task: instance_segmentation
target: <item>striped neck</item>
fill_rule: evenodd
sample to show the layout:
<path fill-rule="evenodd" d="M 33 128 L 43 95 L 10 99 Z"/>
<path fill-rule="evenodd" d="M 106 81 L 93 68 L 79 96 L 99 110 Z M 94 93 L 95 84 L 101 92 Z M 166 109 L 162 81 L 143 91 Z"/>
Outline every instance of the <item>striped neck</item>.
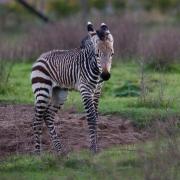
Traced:
<path fill-rule="evenodd" d="M 92 79 L 90 80 L 97 84 L 100 78 L 101 70 L 100 72 L 99 64 L 96 57 L 94 49 L 94 47 L 89 47 L 85 46 L 87 47 L 81 50 L 82 53 L 81 54 L 82 56 L 80 57 L 83 57 L 81 63 L 82 61 L 82 65 L 81 70 L 84 75 L 85 71 L 82 69 L 86 69 L 89 74 L 89 76 L 83 76 L 87 78 L 85 79 Z"/>
<path fill-rule="evenodd" d="M 101 68 L 102 70 L 100 63 L 100 59 L 98 58 L 97 57 L 95 53 L 95 51 L 94 47 L 91 46 L 90 48 L 85 48 L 87 49 L 86 54 L 87 52 L 86 61 L 88 61 L 89 64 L 91 68 L 100 73 L 102 71 Z"/>

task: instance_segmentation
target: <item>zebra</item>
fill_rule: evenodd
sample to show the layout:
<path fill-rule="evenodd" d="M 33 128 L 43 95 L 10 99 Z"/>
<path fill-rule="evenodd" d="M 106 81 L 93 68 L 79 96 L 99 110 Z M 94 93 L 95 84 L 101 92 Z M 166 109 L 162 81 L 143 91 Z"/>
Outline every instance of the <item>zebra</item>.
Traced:
<path fill-rule="evenodd" d="M 66 100 L 70 89 L 76 90 L 80 92 L 85 111 L 89 129 L 90 149 L 94 153 L 98 151 L 97 140 L 97 132 L 98 106 L 101 89 L 103 82 L 110 79 L 110 72 L 113 53 L 114 55 L 113 41 L 114 43 L 113 37 L 105 23 L 102 23 L 99 30 L 95 30 L 92 23 L 88 21 L 87 26 L 88 35 L 82 40 L 81 47 L 69 50 L 53 50 L 42 54 L 33 65 L 31 75 L 32 88 L 35 98 L 34 109 L 35 111 L 33 121 L 33 128 L 35 144 L 35 153 L 40 154 L 41 150 L 41 138 L 43 121 L 46 125 L 53 145 L 57 153 L 63 153 L 63 147 L 61 141 L 56 132 L 54 124 L 54 118 L 60 108 L 62 107 Z"/>

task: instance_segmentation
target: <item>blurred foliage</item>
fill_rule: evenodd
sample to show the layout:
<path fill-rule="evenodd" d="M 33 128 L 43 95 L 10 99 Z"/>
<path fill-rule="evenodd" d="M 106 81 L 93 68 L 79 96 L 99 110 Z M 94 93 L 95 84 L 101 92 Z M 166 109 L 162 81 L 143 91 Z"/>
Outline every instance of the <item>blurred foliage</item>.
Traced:
<path fill-rule="evenodd" d="M 91 0 L 89 1 L 90 7 L 94 7 L 100 10 L 104 9 L 106 6 L 107 0 Z"/>
<path fill-rule="evenodd" d="M 22 14 L 23 15 L 29 15 L 29 14 L 25 8 L 24 8 L 20 5 L 14 1 L 10 2 L 12 3 L 2 4 L 0 4 L 0 13 L 4 12 L 5 13 L 16 13 L 16 15 Z"/>
<path fill-rule="evenodd" d="M 13 28 L 13 26 L 16 26 L 16 29 L 18 24 L 18 26 L 20 25 L 22 20 L 31 20 L 34 16 L 31 14 L 24 8 L 20 5 L 14 1 L 10 2 L 12 3 L 2 4 L 0 4 L 0 29 L 3 29 L 9 27 L 9 28 Z"/>
<path fill-rule="evenodd" d="M 51 0 L 53 1 L 48 1 L 47 4 L 47 9 L 49 12 L 53 12 L 57 15 L 60 16 L 64 16 L 76 13 L 77 12 L 80 10 L 80 4 L 79 0 Z"/>
<path fill-rule="evenodd" d="M 6 15 L 4 14 L 7 13 L 8 9 L 9 8 L 5 7 L 7 6 L 3 4 L 1 5 L 0 6 L 0 16 Z"/>
<path fill-rule="evenodd" d="M 43 9 L 47 12 L 56 16 L 65 16 L 74 14 L 81 11 L 84 7 L 85 4 L 88 8 L 86 9 L 89 9 L 106 10 L 108 6 L 111 6 L 114 12 L 118 11 L 120 9 L 126 9 L 129 7 L 135 7 L 132 9 L 136 9 L 136 7 L 141 7 L 142 9 L 149 10 L 157 9 L 163 12 L 165 12 L 169 10 L 175 10 L 178 14 L 178 9 L 180 6 L 180 1 L 178 0 L 150 0 L 152 1 L 146 0 L 133 1 L 119 0 L 87 0 L 87 2 L 82 4 L 82 1 L 78 0 L 43 0 L 45 1 L 40 1 L 45 5 L 43 5 Z M 29 14 L 27 10 L 22 7 L 21 5 L 14 1 L 12 1 L 6 4 L 0 4 L 0 15 L 7 11 L 12 11 L 18 13 L 16 14 L 21 14 L 25 15 Z M 36 6 L 37 9 L 41 9 L 42 7 L 39 7 L 41 3 L 34 1 L 27 1 L 34 6 Z"/>
<path fill-rule="evenodd" d="M 150 0 L 152 1 L 146 0 L 140 0 L 146 10 L 151 10 L 155 8 L 160 10 L 164 12 L 167 10 L 169 10 L 169 9 L 177 7 L 179 4 L 180 6 L 180 1 L 178 0 Z"/>
<path fill-rule="evenodd" d="M 126 8 L 126 5 L 127 1 L 125 0 L 113 0 L 112 3 L 113 7 L 117 9 L 122 9 Z"/>

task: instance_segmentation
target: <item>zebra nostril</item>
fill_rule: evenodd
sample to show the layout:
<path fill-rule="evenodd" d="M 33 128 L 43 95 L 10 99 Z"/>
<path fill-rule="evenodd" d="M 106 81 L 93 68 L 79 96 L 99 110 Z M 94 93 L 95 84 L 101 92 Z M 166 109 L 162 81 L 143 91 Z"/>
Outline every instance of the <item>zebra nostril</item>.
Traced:
<path fill-rule="evenodd" d="M 102 72 L 100 76 L 104 81 L 106 81 L 110 79 L 111 74 L 107 72 Z"/>

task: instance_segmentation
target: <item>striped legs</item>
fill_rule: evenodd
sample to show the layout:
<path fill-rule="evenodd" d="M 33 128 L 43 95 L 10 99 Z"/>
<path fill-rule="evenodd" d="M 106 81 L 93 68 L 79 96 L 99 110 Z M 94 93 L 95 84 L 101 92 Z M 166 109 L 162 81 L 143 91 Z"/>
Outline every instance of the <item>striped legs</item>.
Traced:
<path fill-rule="evenodd" d="M 65 89 L 62 89 L 58 87 L 54 87 L 52 93 L 52 101 L 50 105 L 49 105 L 45 114 L 45 119 L 44 117 L 45 123 L 49 131 L 50 136 L 55 150 L 58 152 L 62 152 L 62 146 L 60 140 L 60 139 L 57 134 L 55 129 L 54 120 L 55 116 L 59 110 L 66 100 L 68 93 L 69 92 Z"/>
<path fill-rule="evenodd" d="M 95 106 L 94 106 L 92 93 L 87 91 L 88 90 L 83 89 L 82 91 L 81 89 L 81 94 L 85 110 L 87 115 L 87 119 L 89 128 L 90 144 L 90 150 L 95 153 L 96 153 L 98 149 L 97 146 L 97 125 L 96 118 L 97 120 L 96 113 Z"/>
<path fill-rule="evenodd" d="M 47 102 L 44 100 L 37 100 L 35 106 L 35 117 L 33 119 L 33 128 L 34 132 L 35 148 L 35 153 L 40 154 L 41 148 L 41 139 L 42 129 L 44 118 L 44 114 L 46 110 L 47 106 Z"/>
<path fill-rule="evenodd" d="M 97 87 L 93 97 L 93 101 L 95 108 L 96 114 L 97 120 L 98 118 L 98 108 L 99 100 L 101 93 L 102 84 L 98 84 L 98 87 Z"/>
<path fill-rule="evenodd" d="M 55 116 L 58 110 L 59 108 L 60 110 L 60 106 L 51 105 L 50 103 L 47 108 L 39 109 L 40 106 L 36 106 L 35 109 L 35 117 L 33 122 L 33 126 L 35 139 L 35 153 L 40 154 L 41 150 L 41 142 L 42 128 L 44 120 L 49 131 L 49 133 L 51 137 L 55 150 L 58 152 L 61 150 L 61 144 L 58 136 L 55 130 L 54 121 Z"/>
<path fill-rule="evenodd" d="M 50 104 L 47 109 L 46 113 L 45 114 L 44 120 L 47 127 L 49 131 L 49 132 L 52 142 L 53 145 L 55 150 L 58 152 L 60 152 L 62 147 L 61 146 L 60 139 L 57 134 L 55 129 L 54 120 L 55 116 L 60 108 L 60 104 L 59 106 Z"/>
<path fill-rule="evenodd" d="M 36 89 L 35 96 L 36 94 L 35 112 L 35 116 L 33 120 L 33 125 L 35 144 L 35 153 L 40 154 L 41 150 L 41 138 L 43 122 L 45 121 L 45 123 L 49 131 L 50 136 L 55 149 L 58 152 L 60 152 L 62 147 L 58 136 L 55 129 L 54 122 L 55 114 L 56 116 L 57 112 L 64 103 L 67 97 L 68 92 L 66 89 L 62 89 L 56 87 L 52 89 L 52 94 L 51 103 L 49 102 L 50 96 L 48 92 L 50 91 L 46 89 L 46 92 L 44 89 L 46 88 L 41 88 L 37 90 Z"/>

